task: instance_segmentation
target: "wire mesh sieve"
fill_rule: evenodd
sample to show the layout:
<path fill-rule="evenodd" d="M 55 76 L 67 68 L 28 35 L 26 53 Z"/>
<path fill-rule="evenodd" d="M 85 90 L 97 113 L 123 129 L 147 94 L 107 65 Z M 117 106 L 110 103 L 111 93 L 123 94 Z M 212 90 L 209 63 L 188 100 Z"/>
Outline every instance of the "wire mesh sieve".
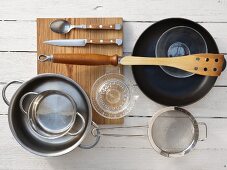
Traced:
<path fill-rule="evenodd" d="M 204 124 L 206 129 L 206 124 L 204 123 L 198 123 L 192 115 L 186 110 L 181 108 L 175 107 L 168 107 L 166 108 L 161 110 L 156 113 L 149 122 L 148 135 L 150 142 L 154 149 L 162 155 L 169 157 L 176 157 L 184 155 L 189 152 L 192 148 L 193 149 L 199 139 L 199 124 Z"/>
<path fill-rule="evenodd" d="M 188 148 L 194 139 L 195 130 L 193 121 L 192 121 L 188 115 L 184 114 L 181 112 L 175 110 L 173 111 L 168 111 L 161 114 L 161 115 L 156 118 L 152 126 L 152 137 L 155 143 L 158 147 L 166 152 L 173 153 L 181 152 Z"/>
<path fill-rule="evenodd" d="M 191 114 L 191 113 L 186 110 L 182 108 L 176 107 L 168 107 L 163 109 L 162 109 L 155 113 L 150 120 L 147 125 L 122 126 L 104 127 L 95 127 L 92 131 L 92 135 L 96 137 L 104 136 L 119 137 L 148 137 L 151 145 L 157 152 L 164 156 L 169 157 L 179 157 L 184 155 L 190 152 L 195 146 L 198 141 L 204 141 L 207 137 L 207 127 L 205 123 L 201 122 L 197 122 L 195 118 Z M 147 128 L 147 134 L 127 134 L 123 132 L 123 129 L 131 129 L 134 128 Z M 205 133 L 204 137 L 199 136 L 201 135 L 199 131 L 202 126 L 205 128 Z M 115 129 L 121 129 L 120 132 L 109 132 L 109 130 L 113 130 Z"/>

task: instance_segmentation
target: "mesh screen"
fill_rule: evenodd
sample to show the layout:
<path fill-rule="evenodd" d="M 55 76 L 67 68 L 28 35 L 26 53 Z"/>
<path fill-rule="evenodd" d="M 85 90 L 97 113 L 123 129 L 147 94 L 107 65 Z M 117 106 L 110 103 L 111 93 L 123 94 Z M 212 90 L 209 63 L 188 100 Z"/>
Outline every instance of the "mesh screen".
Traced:
<path fill-rule="evenodd" d="M 169 153 L 177 153 L 183 151 L 189 147 L 193 140 L 194 136 L 194 128 L 193 123 L 189 116 L 183 112 L 177 111 L 173 110 L 175 111 L 169 111 L 162 114 L 158 117 L 155 120 L 153 124 L 152 129 L 151 135 L 155 143 L 160 149 L 165 151 Z"/>

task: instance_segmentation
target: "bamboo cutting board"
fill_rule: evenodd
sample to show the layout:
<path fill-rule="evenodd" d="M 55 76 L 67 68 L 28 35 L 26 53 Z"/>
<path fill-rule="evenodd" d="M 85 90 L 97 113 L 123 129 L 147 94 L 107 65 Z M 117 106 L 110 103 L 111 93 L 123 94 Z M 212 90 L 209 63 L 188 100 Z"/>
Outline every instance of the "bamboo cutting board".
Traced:
<path fill-rule="evenodd" d="M 48 45 L 43 43 L 43 41 L 54 39 L 74 39 L 78 38 L 95 39 L 112 39 L 118 38 L 123 39 L 123 30 L 118 31 L 114 30 L 90 30 L 74 29 L 67 34 L 63 35 L 55 33 L 50 30 L 49 25 L 52 21 L 56 20 L 58 18 L 37 18 L 37 55 L 42 54 L 50 55 L 54 53 L 92 53 L 112 55 L 117 54 L 121 56 L 123 52 L 123 47 L 115 45 L 87 45 L 84 47 L 61 47 Z M 47 62 L 43 63 L 37 61 L 38 69 L 38 74 L 45 73 L 53 73 L 62 74 L 73 79 L 90 95 L 91 88 L 96 79 L 101 76 L 107 73 L 117 73 L 122 72 L 122 68 L 119 66 L 116 67 L 112 66 L 80 66 L 76 65 L 56 64 Z M 122 18 L 64 18 L 72 24 L 84 24 L 88 25 L 93 24 L 114 24 L 118 23 L 122 24 L 123 22 Z M 93 121 L 99 124 L 119 124 L 123 123 L 123 119 L 111 120 L 104 118 L 100 116 L 93 110 Z"/>

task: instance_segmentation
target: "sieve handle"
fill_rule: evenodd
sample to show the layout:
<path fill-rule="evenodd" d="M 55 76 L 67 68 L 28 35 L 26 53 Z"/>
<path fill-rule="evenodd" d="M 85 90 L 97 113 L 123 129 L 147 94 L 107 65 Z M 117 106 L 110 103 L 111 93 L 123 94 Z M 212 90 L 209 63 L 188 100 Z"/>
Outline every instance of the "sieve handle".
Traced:
<path fill-rule="evenodd" d="M 6 91 L 8 87 L 12 84 L 21 84 L 24 82 L 20 80 L 15 80 L 13 81 L 12 81 L 8 83 L 3 87 L 2 92 L 2 97 L 5 103 L 9 106 L 9 102 L 10 103 L 6 96 Z"/>
<path fill-rule="evenodd" d="M 139 134 L 126 134 L 110 133 L 101 133 L 102 130 L 120 129 L 124 129 L 139 128 L 146 128 L 149 126 L 145 125 L 136 125 L 138 126 L 134 125 L 136 126 L 122 126 L 106 127 L 97 127 L 93 128 L 92 133 L 93 136 L 98 136 L 96 135 L 105 136 L 120 137 L 143 137 L 147 135 Z"/>
<path fill-rule="evenodd" d="M 26 97 L 30 95 L 38 95 L 38 93 L 34 92 L 29 92 L 25 94 L 21 97 L 19 104 L 19 106 L 21 110 L 24 114 L 28 115 L 28 112 L 25 111 L 23 104 Z"/>
<path fill-rule="evenodd" d="M 83 149 L 90 149 L 96 146 L 100 139 L 100 132 L 97 128 L 98 128 L 98 125 L 94 122 L 92 121 L 91 125 L 95 128 L 92 129 L 96 128 L 97 129 L 97 135 L 92 135 L 96 138 L 95 139 L 94 143 L 93 143 L 89 145 L 80 144 L 79 147 Z"/>
<path fill-rule="evenodd" d="M 99 141 L 101 137 L 101 136 L 105 136 L 120 137 L 143 137 L 147 135 L 137 134 L 131 134 L 129 135 L 125 134 L 109 133 L 101 133 L 102 130 L 115 129 L 120 129 L 137 128 L 145 128 L 149 127 L 146 125 L 130 126 L 123 126 L 107 127 L 101 127 L 100 129 L 96 123 L 92 122 L 93 127 L 95 127 L 91 130 L 91 134 L 95 137 L 96 137 L 96 139 L 94 143 L 90 145 L 82 145 L 82 143 L 79 147 L 83 149 L 90 149 L 94 147 Z"/>
<path fill-rule="evenodd" d="M 206 137 L 202 138 L 199 137 L 198 141 L 203 141 L 207 139 L 207 135 L 208 131 L 207 132 L 207 127 L 206 123 L 202 122 L 198 122 L 198 126 L 204 126 L 205 128 L 205 136 Z M 199 132 L 199 134 L 200 134 L 200 133 Z"/>
<path fill-rule="evenodd" d="M 77 111 L 77 114 L 80 118 L 82 121 L 82 125 L 80 129 L 76 132 L 68 132 L 69 135 L 74 136 L 78 135 L 79 134 L 84 130 L 85 126 L 85 120 L 83 116 L 79 113 Z"/>

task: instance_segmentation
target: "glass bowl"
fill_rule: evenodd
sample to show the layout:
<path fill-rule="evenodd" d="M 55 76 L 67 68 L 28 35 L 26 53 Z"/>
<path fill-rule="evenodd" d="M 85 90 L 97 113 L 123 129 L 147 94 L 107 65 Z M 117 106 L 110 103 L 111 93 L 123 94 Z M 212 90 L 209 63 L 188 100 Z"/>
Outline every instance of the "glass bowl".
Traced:
<path fill-rule="evenodd" d="M 96 112 L 102 116 L 109 119 L 116 119 L 121 118 L 128 114 L 130 112 L 134 105 L 137 98 L 137 97 L 134 93 L 134 88 L 131 82 L 122 75 L 120 74 L 110 73 L 112 74 L 107 74 L 102 76 L 96 80 L 92 87 L 91 94 L 91 103 Z"/>
<path fill-rule="evenodd" d="M 164 57 L 173 57 L 189 55 L 191 54 L 206 53 L 208 52 L 207 45 L 205 40 L 199 32 L 194 29 L 190 27 L 182 26 L 176 26 L 166 31 L 162 34 L 157 42 L 156 47 L 155 53 L 157 58 Z M 184 78 L 189 77 L 193 75 L 193 73 L 192 73 L 175 68 L 164 66 L 160 66 L 163 71 L 169 75 L 178 78 Z"/>

